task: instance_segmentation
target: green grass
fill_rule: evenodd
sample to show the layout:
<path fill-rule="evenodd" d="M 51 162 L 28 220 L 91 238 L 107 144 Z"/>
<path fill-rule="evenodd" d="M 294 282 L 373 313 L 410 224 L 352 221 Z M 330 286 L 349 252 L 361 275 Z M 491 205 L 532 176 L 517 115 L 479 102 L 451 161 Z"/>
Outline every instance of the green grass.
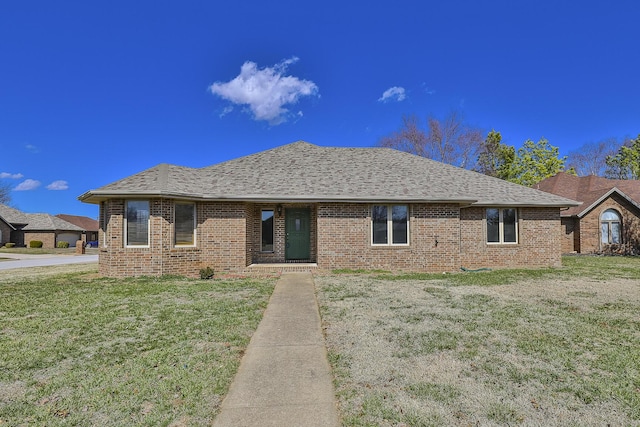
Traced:
<path fill-rule="evenodd" d="M 209 425 L 226 393 L 250 338 L 261 318 L 274 284 L 273 280 L 192 280 L 172 277 L 117 280 L 78 273 L 15 281 L 4 279 L 0 283 L 0 425 L 166 425 L 173 423 L 192 425 Z"/>
<path fill-rule="evenodd" d="M 542 280 L 546 279 L 563 280 L 568 280 L 578 277 L 588 277 L 595 280 L 605 280 L 610 277 L 614 277 L 640 280 L 640 257 L 570 256 L 564 256 L 562 262 L 563 266 L 559 268 L 515 269 L 502 269 L 489 271 L 467 272 L 460 272 L 449 274 L 425 273 L 402 273 L 396 274 L 388 273 L 376 274 L 375 279 L 382 280 L 407 281 L 405 280 L 444 281 L 450 285 L 464 285 L 490 286 L 511 284 L 527 280 Z"/>

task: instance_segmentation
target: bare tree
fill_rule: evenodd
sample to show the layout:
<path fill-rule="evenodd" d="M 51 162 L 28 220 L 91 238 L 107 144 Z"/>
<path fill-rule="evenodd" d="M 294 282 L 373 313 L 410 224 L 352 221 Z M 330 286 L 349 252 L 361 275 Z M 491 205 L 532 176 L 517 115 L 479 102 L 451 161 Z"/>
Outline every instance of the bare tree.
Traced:
<path fill-rule="evenodd" d="M 568 158 L 568 167 L 574 169 L 578 176 L 587 176 L 589 175 L 604 176 L 607 169 L 607 157 L 615 155 L 621 144 L 614 138 L 610 138 L 597 142 L 593 142 L 587 143 L 580 147 L 576 150 L 569 153 Z"/>
<path fill-rule="evenodd" d="M 427 119 L 427 126 L 426 130 L 421 127 L 418 119 L 414 116 L 404 117 L 402 126 L 400 130 L 388 136 L 381 138 L 378 145 L 396 149 L 468 169 L 474 168 L 483 142 L 482 130 L 464 124 L 461 113 L 454 111 L 443 120 L 439 120 L 431 116 Z"/>
<path fill-rule="evenodd" d="M 11 199 L 10 193 L 11 189 L 9 185 L 5 183 L 1 182 L 0 183 L 0 204 L 4 204 L 8 205 L 10 203 Z"/>
<path fill-rule="evenodd" d="M 429 157 L 426 151 L 427 143 L 426 134 L 419 126 L 417 117 L 412 115 L 403 117 L 403 124 L 399 131 L 393 133 L 393 134 L 381 138 L 378 144 L 381 146 L 395 149 L 424 157 Z"/>

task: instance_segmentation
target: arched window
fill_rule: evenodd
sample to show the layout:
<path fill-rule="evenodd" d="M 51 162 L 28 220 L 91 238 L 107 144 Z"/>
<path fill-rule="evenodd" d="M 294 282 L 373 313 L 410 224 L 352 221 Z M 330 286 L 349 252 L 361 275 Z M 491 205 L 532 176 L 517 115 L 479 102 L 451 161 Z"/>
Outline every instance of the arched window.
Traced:
<path fill-rule="evenodd" d="M 602 213 L 601 218 L 601 242 L 604 244 L 617 244 L 621 243 L 621 218 L 619 214 L 614 209 L 608 209 Z"/>

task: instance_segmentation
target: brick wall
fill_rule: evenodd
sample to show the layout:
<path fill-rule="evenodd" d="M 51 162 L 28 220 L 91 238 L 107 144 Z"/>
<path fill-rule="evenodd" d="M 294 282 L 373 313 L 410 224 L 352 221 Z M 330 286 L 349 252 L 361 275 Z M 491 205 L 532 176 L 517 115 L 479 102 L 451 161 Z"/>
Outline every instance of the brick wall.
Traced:
<path fill-rule="evenodd" d="M 579 247 L 575 244 L 580 241 L 576 237 L 580 234 L 576 230 L 579 223 L 576 218 L 570 217 L 562 217 L 561 220 L 562 235 L 561 240 L 561 249 L 562 253 L 566 253 L 577 252 Z"/>
<path fill-rule="evenodd" d="M 579 237 L 580 239 L 580 252 L 585 253 L 598 253 L 607 250 L 607 245 L 601 245 L 601 235 L 600 218 L 603 212 L 608 209 L 613 209 L 619 213 L 622 219 L 622 223 L 623 243 L 637 244 L 640 240 L 640 220 L 637 215 L 638 209 L 632 205 L 624 198 L 616 194 L 612 195 L 580 219 Z"/>
<path fill-rule="evenodd" d="M 11 242 L 11 229 L 4 221 L 0 221 L 0 246 L 3 246 L 6 242 Z"/>
<path fill-rule="evenodd" d="M 43 248 L 51 249 L 56 247 L 56 235 L 54 231 L 48 232 L 36 232 L 24 231 L 24 242 L 26 247 L 30 247 L 30 241 L 43 241 Z"/>
<path fill-rule="evenodd" d="M 373 269 L 423 271 L 435 271 L 439 272 L 456 270 L 459 265 L 459 209 L 457 205 L 439 205 L 417 204 L 410 205 L 409 246 L 375 246 L 371 244 L 371 205 L 364 204 L 321 203 L 317 207 L 318 243 L 318 267 L 329 269 Z"/>
<path fill-rule="evenodd" d="M 460 230 L 461 252 L 461 266 L 473 269 L 486 267 L 493 268 L 501 268 L 557 266 L 561 266 L 561 239 L 560 212 L 559 208 L 518 208 L 518 244 L 486 244 L 485 209 L 477 207 L 461 209 L 461 225 Z"/>
<path fill-rule="evenodd" d="M 210 267 L 217 271 L 229 271 L 236 270 L 247 265 L 246 225 L 247 207 L 244 203 L 196 203 L 196 246 L 174 247 L 174 201 L 169 199 L 150 199 L 150 230 L 149 247 L 125 247 L 124 230 L 124 217 L 125 201 L 113 199 L 101 204 L 101 219 L 99 268 L 101 275 L 117 277 L 148 275 L 155 276 L 170 274 L 198 277 L 201 268 Z"/>
<path fill-rule="evenodd" d="M 149 247 L 124 247 L 124 200 L 113 200 L 101 204 L 100 255 L 99 265 L 101 274 L 114 277 L 173 274 L 198 277 L 200 268 L 210 267 L 218 272 L 243 270 L 250 263 L 279 263 L 285 261 L 285 213 L 287 208 L 308 207 L 311 215 L 311 261 L 315 260 L 322 269 L 375 269 L 436 272 L 458 271 L 461 266 L 470 268 L 489 267 L 560 266 L 561 233 L 559 209 L 546 208 L 542 209 L 522 208 L 518 210 L 519 243 L 515 245 L 487 245 L 483 208 L 461 208 L 454 204 L 409 204 L 409 246 L 374 246 L 371 242 L 371 204 L 348 203 L 282 204 L 282 215 L 277 215 L 277 205 L 222 202 L 204 202 L 196 204 L 197 220 L 195 247 L 177 247 L 173 245 L 174 201 L 167 199 L 151 199 L 150 204 L 150 236 Z M 261 209 L 274 209 L 274 252 L 261 252 Z"/>

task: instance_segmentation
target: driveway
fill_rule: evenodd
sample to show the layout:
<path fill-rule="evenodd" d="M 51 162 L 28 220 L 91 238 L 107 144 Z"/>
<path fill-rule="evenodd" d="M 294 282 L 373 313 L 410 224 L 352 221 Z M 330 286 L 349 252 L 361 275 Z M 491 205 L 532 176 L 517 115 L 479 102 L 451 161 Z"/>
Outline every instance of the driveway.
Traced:
<path fill-rule="evenodd" d="M 30 267 L 34 267 L 58 265 L 85 263 L 94 263 L 98 261 L 98 255 L 66 255 L 46 254 L 42 255 L 22 254 L 14 254 L 0 253 L 0 270 Z M 10 260 L 5 260 L 2 258 L 10 258 Z"/>

